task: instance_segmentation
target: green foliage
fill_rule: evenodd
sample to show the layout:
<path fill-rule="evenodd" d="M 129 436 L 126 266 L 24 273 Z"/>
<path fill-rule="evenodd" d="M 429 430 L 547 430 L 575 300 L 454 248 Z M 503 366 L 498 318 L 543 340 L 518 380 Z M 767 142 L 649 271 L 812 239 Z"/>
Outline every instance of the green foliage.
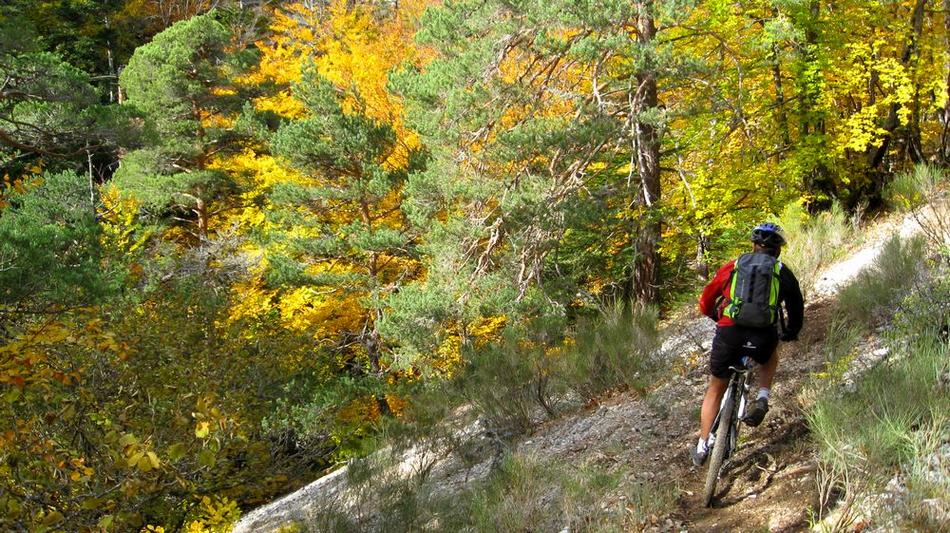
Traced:
<path fill-rule="evenodd" d="M 68 62 L 85 71 L 100 74 L 111 74 L 106 49 L 113 54 L 115 64 L 122 64 L 139 38 L 126 27 L 120 32 L 109 22 L 115 19 L 125 0 L 109 0 L 92 2 L 83 0 L 9 0 L 0 7 L 0 25 L 11 29 L 7 38 L 0 29 L 0 49 L 10 49 L 1 45 L 26 46 L 59 54 Z"/>
<path fill-rule="evenodd" d="M 412 257 L 412 235 L 400 219 L 400 188 L 405 179 L 407 169 L 394 166 L 391 160 L 398 142 L 392 128 L 361 113 L 344 113 L 344 102 L 335 86 L 311 68 L 295 88 L 295 93 L 306 107 L 308 115 L 303 119 L 284 123 L 272 137 L 272 149 L 311 179 L 303 183 L 283 183 L 273 188 L 269 197 L 274 205 L 269 217 L 285 231 L 274 232 L 269 238 L 289 243 L 287 255 L 277 260 L 283 263 L 285 274 L 295 269 L 299 274 L 295 277 L 284 277 L 285 281 L 342 287 L 351 286 L 353 291 L 373 293 L 392 277 L 402 274 L 398 258 Z M 308 265 L 331 259 L 352 263 L 358 268 L 322 272 L 319 278 L 302 275 Z M 417 154 L 413 152 L 408 163 L 410 168 L 418 164 Z M 367 303 L 378 306 L 379 295 L 373 294 Z M 359 94 L 354 94 L 357 108 L 362 106 Z M 385 269 L 388 263 L 396 263 L 396 269 Z"/>
<path fill-rule="evenodd" d="M 91 77 L 68 63 L 54 53 L 13 49 L 7 50 L 0 49 L 0 74 L 5 80 L 4 97 L 0 103 L 0 171 L 16 179 L 29 173 L 27 169 L 39 164 L 52 170 L 66 169 L 87 170 L 90 156 L 112 155 L 119 142 L 134 142 L 135 134 L 129 110 L 101 104 L 99 91 L 92 85 Z"/>
<path fill-rule="evenodd" d="M 173 137 L 165 142 L 184 141 L 191 138 L 202 126 L 198 110 L 209 108 L 216 99 L 210 91 L 224 78 L 220 63 L 225 59 L 225 48 L 231 36 L 229 30 L 216 20 L 213 13 L 177 23 L 157 36 L 149 43 L 138 48 L 120 78 L 121 84 L 127 94 L 127 104 L 134 106 L 152 121 L 159 135 Z"/>
<path fill-rule="evenodd" d="M 885 199 L 892 208 L 901 211 L 909 211 L 918 208 L 923 204 L 933 199 L 934 195 L 939 193 L 941 188 L 947 188 L 950 175 L 945 169 L 927 164 L 919 164 L 909 171 L 898 173 L 888 184 L 884 192 Z"/>
<path fill-rule="evenodd" d="M 341 461 L 351 457 L 363 456 L 371 450 L 375 443 L 373 439 L 385 401 L 386 384 L 374 376 L 359 376 L 347 375 L 345 368 L 340 368 L 333 362 L 333 358 L 324 352 L 322 357 L 312 362 L 314 369 L 299 375 L 284 386 L 285 396 L 278 401 L 273 410 L 262 422 L 262 429 L 272 432 L 288 432 L 304 437 L 328 461 Z"/>
<path fill-rule="evenodd" d="M 579 319 L 575 327 L 576 332 L 569 346 L 565 348 L 555 378 L 588 402 L 593 401 L 605 392 L 622 388 L 638 390 L 648 387 L 653 373 L 662 366 L 652 358 L 658 348 L 657 315 L 653 309 L 628 311 L 619 305 L 612 305 L 595 317 Z"/>
<path fill-rule="evenodd" d="M 119 79 L 128 96 L 126 105 L 145 116 L 148 128 L 145 147 L 126 155 L 112 182 L 125 194 L 130 194 L 161 218 L 175 218 L 175 213 L 161 212 L 168 207 L 183 209 L 189 214 L 176 217 L 196 218 L 199 237 L 204 238 L 208 229 L 209 203 L 233 188 L 233 176 L 211 168 L 212 156 L 227 147 L 233 136 L 229 126 L 228 113 L 237 113 L 241 104 L 230 79 L 238 73 L 228 67 L 235 62 L 234 51 L 228 49 L 232 32 L 218 21 L 214 12 L 174 24 L 151 41 L 137 49 Z"/>
<path fill-rule="evenodd" d="M 88 184 L 84 177 L 71 172 L 53 174 L 48 173 L 25 185 L 19 184 L 20 191 L 8 190 L 5 199 L 10 205 L 0 211 L 0 306 L 7 309 L 42 311 L 49 306 L 66 306 L 92 303 L 107 292 L 108 288 L 116 283 L 120 271 L 104 264 L 99 241 L 100 231 L 96 221 Z"/>
<path fill-rule="evenodd" d="M 307 108 L 308 118 L 287 123 L 278 131 L 273 140 L 275 151 L 287 158 L 297 167 L 335 182 L 353 181 L 361 187 L 356 192 L 371 192 L 383 197 L 397 182 L 397 174 L 384 172 L 383 162 L 393 148 L 396 138 L 391 127 L 373 120 L 365 115 L 344 113 L 337 90 L 330 81 L 320 75 L 312 67 L 305 72 L 302 80 L 295 88 L 295 94 Z M 362 106 L 357 93 L 357 106 Z"/>
<path fill-rule="evenodd" d="M 504 315 L 514 323 L 538 315 L 557 316 L 580 294 L 589 305 L 603 292 L 621 296 L 636 256 L 632 245 L 642 213 L 633 209 L 639 192 L 631 181 L 630 128 L 623 116 L 610 112 L 618 102 L 640 62 L 659 61 L 651 48 L 639 46 L 624 25 L 631 24 L 636 12 L 621 2 L 607 2 L 595 10 L 570 2 L 513 5 L 502 2 L 455 2 L 426 10 L 418 39 L 439 52 L 420 72 L 407 69 L 393 75 L 392 85 L 405 96 L 408 124 L 419 132 L 432 156 L 425 169 L 410 174 L 406 187 L 406 210 L 411 221 L 424 232 L 426 280 L 415 285 L 414 298 L 451 299 L 448 308 L 461 323 L 479 316 Z M 607 100 L 598 103 L 583 80 L 602 57 L 618 58 L 598 71 L 598 88 Z"/>

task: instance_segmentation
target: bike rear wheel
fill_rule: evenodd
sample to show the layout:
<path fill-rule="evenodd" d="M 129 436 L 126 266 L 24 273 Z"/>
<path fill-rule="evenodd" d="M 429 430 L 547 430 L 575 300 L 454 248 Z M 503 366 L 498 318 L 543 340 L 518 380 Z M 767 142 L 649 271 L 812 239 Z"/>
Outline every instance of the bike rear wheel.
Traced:
<path fill-rule="evenodd" d="M 704 506 L 709 507 L 715 492 L 721 467 L 730 444 L 730 429 L 733 422 L 733 406 L 736 399 L 730 389 L 721 407 L 719 424 L 715 431 L 715 439 L 709 462 L 708 467 L 703 499 Z"/>

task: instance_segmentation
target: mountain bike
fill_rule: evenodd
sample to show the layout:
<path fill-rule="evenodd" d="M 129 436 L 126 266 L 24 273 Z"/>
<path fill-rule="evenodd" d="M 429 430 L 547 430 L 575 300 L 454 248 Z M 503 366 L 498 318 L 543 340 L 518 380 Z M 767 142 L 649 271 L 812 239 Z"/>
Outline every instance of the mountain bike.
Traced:
<path fill-rule="evenodd" d="M 709 461 L 703 498 L 704 506 L 709 507 L 712 501 L 724 462 L 735 453 L 738 444 L 739 422 L 745 415 L 747 402 L 746 397 L 749 390 L 748 379 L 748 374 L 751 368 L 747 363 L 743 363 L 738 367 L 729 367 L 733 372 L 727 389 L 723 396 L 718 414 L 715 419 L 710 433 L 713 437 L 714 441 Z"/>

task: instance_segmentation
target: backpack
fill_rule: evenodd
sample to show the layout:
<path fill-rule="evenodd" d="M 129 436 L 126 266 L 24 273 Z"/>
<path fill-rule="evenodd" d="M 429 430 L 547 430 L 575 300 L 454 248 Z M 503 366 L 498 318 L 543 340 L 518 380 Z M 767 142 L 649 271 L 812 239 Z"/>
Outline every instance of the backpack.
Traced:
<path fill-rule="evenodd" d="M 736 325 L 748 327 L 765 327 L 775 325 L 778 317 L 779 273 L 782 265 L 775 257 L 764 253 L 748 253 L 740 256 L 736 261 L 732 272 L 729 292 L 731 299 L 723 310 L 723 315 L 730 317 Z"/>

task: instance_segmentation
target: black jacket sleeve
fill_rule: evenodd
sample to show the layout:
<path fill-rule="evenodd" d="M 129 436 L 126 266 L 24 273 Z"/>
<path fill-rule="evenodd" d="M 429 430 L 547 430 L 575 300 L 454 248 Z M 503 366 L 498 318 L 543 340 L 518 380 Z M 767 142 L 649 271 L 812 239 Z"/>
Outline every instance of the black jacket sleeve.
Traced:
<path fill-rule="evenodd" d="M 793 339 L 797 337 L 803 326 L 804 310 L 804 301 L 798 280 L 789 268 L 783 264 L 780 273 L 779 301 L 784 303 L 787 314 L 787 321 L 785 334 Z"/>

